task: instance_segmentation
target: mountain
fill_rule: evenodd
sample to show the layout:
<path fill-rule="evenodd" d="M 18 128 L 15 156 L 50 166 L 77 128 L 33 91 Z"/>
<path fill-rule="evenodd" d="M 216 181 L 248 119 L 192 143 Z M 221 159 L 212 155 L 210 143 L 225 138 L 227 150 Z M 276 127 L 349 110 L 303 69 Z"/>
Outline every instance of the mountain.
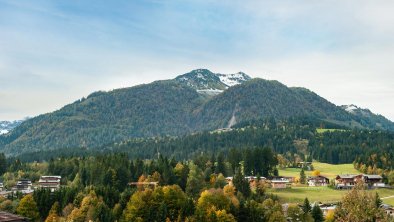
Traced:
<path fill-rule="evenodd" d="M 105 92 L 96 92 L 56 111 L 27 120 L 8 134 L 0 136 L 0 151 L 13 155 L 27 152 L 68 148 L 97 148 L 109 143 L 119 142 L 132 138 L 141 138 L 161 136 L 179 136 L 201 131 L 230 127 L 237 123 L 270 118 L 281 120 L 293 117 L 309 117 L 344 126 L 375 129 L 394 130 L 394 124 L 388 120 L 378 119 L 373 115 L 355 115 L 333 104 L 305 88 L 290 88 L 277 81 L 272 81 L 261 79 L 252 79 L 244 73 L 230 74 L 217 74 L 205 69 L 198 69 L 177 77 L 171 80 L 156 81 L 152 83 Z M 205 90 L 217 91 L 213 94 L 207 94 Z"/>
<path fill-rule="evenodd" d="M 345 105 L 339 106 L 343 109 L 354 116 L 361 124 L 362 125 L 366 126 L 369 128 L 384 129 L 388 129 L 392 131 L 394 130 L 392 124 L 393 126 L 392 122 L 383 116 L 372 112 L 368 109 L 364 109 L 357 106 L 353 104 L 349 105 Z"/>
<path fill-rule="evenodd" d="M 21 124 L 24 120 L 16 120 L 14 121 L 0 121 L 0 135 L 6 134 L 13 129 Z"/>
<path fill-rule="evenodd" d="M 194 89 L 198 92 L 202 94 L 212 95 L 216 95 L 222 92 L 226 89 L 233 86 L 244 83 L 252 78 L 244 73 L 240 72 L 233 74 L 227 74 L 213 73 L 206 69 L 197 69 L 185 74 L 179 76 L 175 78 L 175 81 L 185 85 Z"/>

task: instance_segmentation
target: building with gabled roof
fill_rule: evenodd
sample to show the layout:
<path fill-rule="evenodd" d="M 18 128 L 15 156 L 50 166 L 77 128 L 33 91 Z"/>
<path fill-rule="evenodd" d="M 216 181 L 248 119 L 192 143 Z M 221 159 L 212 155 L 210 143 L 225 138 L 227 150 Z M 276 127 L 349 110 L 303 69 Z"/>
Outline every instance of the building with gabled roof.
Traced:
<path fill-rule="evenodd" d="M 319 176 L 310 176 L 307 178 L 307 182 L 309 186 L 328 186 L 329 184 L 329 178 L 325 177 L 321 175 L 317 175 Z"/>
<path fill-rule="evenodd" d="M 60 188 L 61 182 L 61 176 L 41 176 L 38 182 L 39 187 L 42 188 L 46 188 L 51 190 L 52 192 Z"/>
<path fill-rule="evenodd" d="M 358 174 L 345 174 L 343 175 L 338 175 L 335 179 L 335 184 L 337 189 L 349 189 L 353 187 L 360 181 L 364 182 L 367 187 L 368 185 L 368 188 L 372 188 L 385 187 L 385 184 L 382 182 L 383 178 L 379 175 Z"/>

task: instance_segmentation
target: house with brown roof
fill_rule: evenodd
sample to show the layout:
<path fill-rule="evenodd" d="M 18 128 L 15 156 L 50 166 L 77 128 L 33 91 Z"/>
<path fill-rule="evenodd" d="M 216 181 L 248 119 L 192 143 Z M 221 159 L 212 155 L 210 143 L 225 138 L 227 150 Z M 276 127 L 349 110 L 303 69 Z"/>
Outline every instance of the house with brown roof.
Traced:
<path fill-rule="evenodd" d="M 362 175 L 362 174 L 357 175 L 355 174 L 344 174 L 342 175 L 337 175 L 335 179 L 335 187 L 338 189 L 350 189 L 354 187 L 358 182 L 363 180 Z"/>
<path fill-rule="evenodd" d="M 328 186 L 329 184 L 329 178 L 325 177 L 321 175 L 317 175 L 319 176 L 309 176 L 307 179 L 308 186 Z"/>
<path fill-rule="evenodd" d="M 335 184 L 337 189 L 349 189 L 353 187 L 360 181 L 364 182 L 365 184 L 368 188 L 372 188 L 385 187 L 385 185 L 382 181 L 383 178 L 379 175 L 357 174 L 359 175 L 351 174 L 346 174 L 342 175 L 338 175 L 335 179 Z"/>

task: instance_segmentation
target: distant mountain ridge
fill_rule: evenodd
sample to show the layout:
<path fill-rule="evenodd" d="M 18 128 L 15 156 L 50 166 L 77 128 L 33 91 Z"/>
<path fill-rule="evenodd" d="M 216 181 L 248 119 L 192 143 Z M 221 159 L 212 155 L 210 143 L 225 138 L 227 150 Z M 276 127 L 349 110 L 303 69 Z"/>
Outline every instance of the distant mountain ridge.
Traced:
<path fill-rule="evenodd" d="M 16 127 L 20 125 L 24 120 L 16 120 L 14 121 L 0 121 L 0 135 L 6 134 Z"/>
<path fill-rule="evenodd" d="M 389 129 L 392 130 L 392 127 L 393 123 L 382 115 L 376 114 L 372 112 L 368 109 L 364 109 L 357 106 L 353 104 L 349 105 L 344 105 L 340 106 L 340 107 L 356 117 L 363 125 L 367 125 L 371 128 Z"/>
<path fill-rule="evenodd" d="M 42 115 L 25 121 L 9 133 L 0 137 L 0 151 L 12 155 L 35 151 L 68 148 L 93 148 L 116 142 L 120 142 L 132 138 L 185 135 L 195 132 L 225 128 L 237 123 L 269 118 L 280 120 L 292 117 L 310 117 L 348 127 L 353 127 L 388 130 L 394 131 L 394 124 L 390 121 L 372 113 L 365 115 L 350 113 L 343 108 L 331 103 L 310 90 L 303 88 L 290 88 L 277 81 L 273 81 L 256 78 L 252 79 L 247 75 L 241 72 L 234 74 L 217 74 L 205 69 L 198 69 L 169 80 L 157 81 L 147 84 L 105 92 L 94 92 L 86 98 L 81 99 L 54 112 Z M 210 90 L 216 93 L 206 93 Z"/>

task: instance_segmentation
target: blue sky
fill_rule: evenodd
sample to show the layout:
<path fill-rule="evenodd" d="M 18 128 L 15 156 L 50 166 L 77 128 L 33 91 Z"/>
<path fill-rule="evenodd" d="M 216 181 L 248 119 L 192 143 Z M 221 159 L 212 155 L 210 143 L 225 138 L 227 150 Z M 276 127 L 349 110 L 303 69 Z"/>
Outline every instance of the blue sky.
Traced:
<path fill-rule="evenodd" d="M 372 110 L 394 120 L 394 28 L 393 1 L 331 1 L 203 1 L 197 0 L 161 1 L 157 0 L 147 1 L 45 1 L 41 0 L 31 1 L 0 0 L 0 120 L 18 119 L 53 111 L 67 104 L 98 90 L 109 90 L 153 81 L 159 79 L 168 79 L 197 68 L 207 68 L 215 72 L 228 73 L 243 71 L 254 77 L 278 80 L 289 86 L 301 86 L 309 88 L 337 105 L 353 103 Z"/>

